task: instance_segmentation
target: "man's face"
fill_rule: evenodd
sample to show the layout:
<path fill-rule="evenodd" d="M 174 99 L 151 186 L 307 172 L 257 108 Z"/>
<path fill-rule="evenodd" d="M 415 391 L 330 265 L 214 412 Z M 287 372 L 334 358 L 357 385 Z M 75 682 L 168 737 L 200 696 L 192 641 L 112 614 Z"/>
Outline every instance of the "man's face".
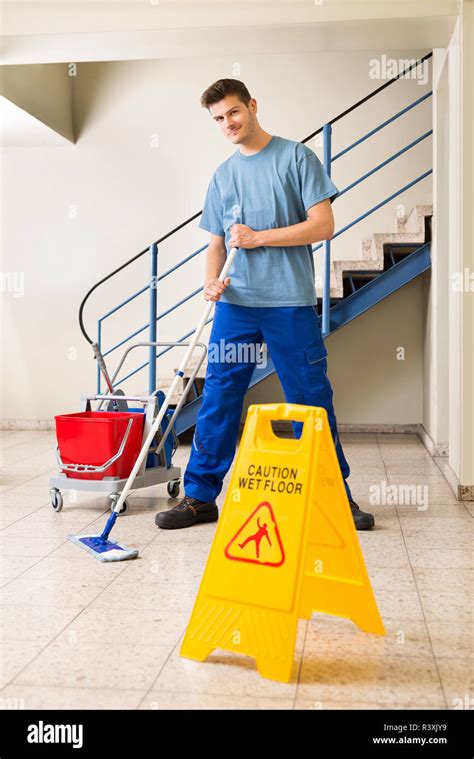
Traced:
<path fill-rule="evenodd" d="M 247 142 L 252 136 L 256 128 L 256 102 L 254 98 L 250 100 L 248 106 L 244 103 L 235 95 L 230 95 L 209 107 L 210 112 L 215 121 L 229 140 L 236 145 Z"/>

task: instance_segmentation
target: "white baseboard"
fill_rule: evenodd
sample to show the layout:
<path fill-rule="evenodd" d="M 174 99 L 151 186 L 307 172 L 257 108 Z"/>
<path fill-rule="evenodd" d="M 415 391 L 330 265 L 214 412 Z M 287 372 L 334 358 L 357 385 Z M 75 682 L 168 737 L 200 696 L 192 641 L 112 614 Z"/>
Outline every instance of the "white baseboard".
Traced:
<path fill-rule="evenodd" d="M 350 424 L 338 423 L 338 431 L 342 433 L 375 433 L 418 434 L 418 424 L 401 424 L 397 425 L 391 424 Z M 285 431 L 291 423 L 283 421 L 276 421 L 272 424 L 277 431 Z M 243 427 L 243 422 L 240 426 Z"/>
<path fill-rule="evenodd" d="M 19 431 L 36 431 L 55 430 L 55 424 L 54 419 L 50 420 L 26 420 L 2 419 L 0 425 L 0 429 L 4 430 Z"/>
<path fill-rule="evenodd" d="M 434 457 L 434 459 L 444 477 L 450 486 L 456 499 L 460 501 L 470 502 L 474 501 L 474 485 L 461 485 L 457 476 L 450 466 L 445 457 Z"/>
<path fill-rule="evenodd" d="M 439 444 L 435 443 L 427 432 L 422 424 L 418 424 L 418 434 L 421 440 L 432 457 L 449 457 L 449 446 L 448 442 Z"/>

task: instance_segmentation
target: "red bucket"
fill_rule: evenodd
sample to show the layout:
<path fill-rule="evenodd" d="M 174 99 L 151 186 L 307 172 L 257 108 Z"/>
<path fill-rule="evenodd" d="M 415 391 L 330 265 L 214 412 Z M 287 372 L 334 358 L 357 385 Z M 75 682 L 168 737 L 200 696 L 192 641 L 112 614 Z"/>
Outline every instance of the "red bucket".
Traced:
<path fill-rule="evenodd" d="M 108 477 L 128 478 L 141 449 L 145 414 L 141 413 L 88 411 L 55 416 L 57 441 L 62 465 L 76 465 L 70 468 L 61 468 L 64 473 L 71 478 L 98 480 Z M 104 465 L 115 457 L 117 458 L 104 469 Z M 100 470 L 89 469 L 85 467 L 101 467 Z"/>

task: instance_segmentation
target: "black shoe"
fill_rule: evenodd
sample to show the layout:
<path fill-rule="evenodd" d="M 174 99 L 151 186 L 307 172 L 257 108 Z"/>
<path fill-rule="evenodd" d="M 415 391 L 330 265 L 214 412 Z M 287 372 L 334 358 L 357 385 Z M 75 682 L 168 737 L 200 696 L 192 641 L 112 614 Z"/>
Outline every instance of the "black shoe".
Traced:
<path fill-rule="evenodd" d="M 361 511 L 358 505 L 355 501 L 351 500 L 349 502 L 355 525 L 357 530 L 368 530 L 374 527 L 375 522 L 372 514 Z"/>
<path fill-rule="evenodd" d="M 170 510 L 157 513 L 155 520 L 155 524 L 162 529 L 177 529 L 189 527 L 199 523 L 218 521 L 218 509 L 215 502 L 203 502 L 194 498 L 186 495 L 179 503 Z"/>

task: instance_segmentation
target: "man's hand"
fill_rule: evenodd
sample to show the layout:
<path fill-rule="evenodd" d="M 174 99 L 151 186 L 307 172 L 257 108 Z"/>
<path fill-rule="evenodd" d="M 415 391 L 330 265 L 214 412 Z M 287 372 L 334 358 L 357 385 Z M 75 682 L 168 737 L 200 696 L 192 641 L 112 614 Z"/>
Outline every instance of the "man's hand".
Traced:
<path fill-rule="evenodd" d="M 210 301 L 218 301 L 225 290 L 231 282 L 230 276 L 225 278 L 224 282 L 219 281 L 217 277 L 209 279 L 204 288 L 204 296 L 205 300 Z"/>
<path fill-rule="evenodd" d="M 230 247 L 233 247 L 250 249 L 258 247 L 262 244 L 260 240 L 260 233 L 245 225 L 241 224 L 234 224 L 231 228 L 231 236 L 229 242 Z"/>

